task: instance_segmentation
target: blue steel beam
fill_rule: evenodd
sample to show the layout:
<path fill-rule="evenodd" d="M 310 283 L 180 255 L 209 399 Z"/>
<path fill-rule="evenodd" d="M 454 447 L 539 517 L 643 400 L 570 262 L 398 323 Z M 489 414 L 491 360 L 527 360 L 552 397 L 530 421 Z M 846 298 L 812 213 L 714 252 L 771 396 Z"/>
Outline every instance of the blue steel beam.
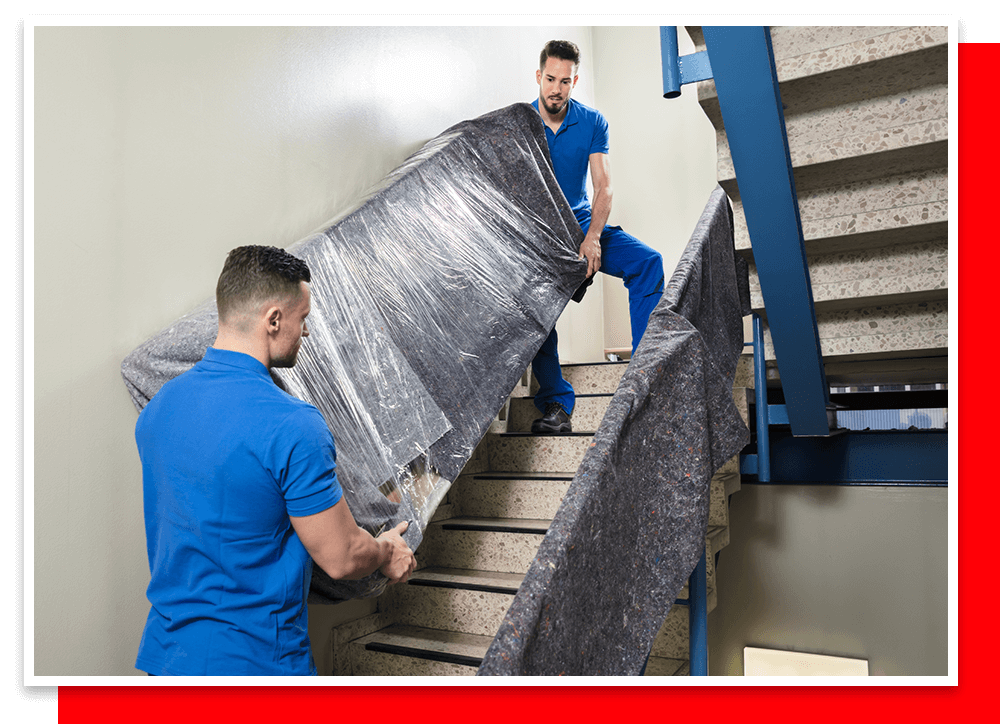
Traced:
<path fill-rule="evenodd" d="M 705 26 L 703 30 L 756 264 L 792 432 L 802 436 L 827 436 L 831 433 L 828 415 L 829 393 L 824 370 L 795 187 L 769 33 L 766 27 Z"/>
<path fill-rule="evenodd" d="M 770 432 L 770 467 L 767 479 L 758 477 L 758 482 L 787 483 L 896 484 L 925 485 L 946 485 L 948 481 L 948 432 L 944 430 L 850 431 L 843 434 L 822 438 L 793 437 L 786 431 L 772 428 Z M 748 456 L 741 464 L 741 472 L 747 474 L 755 473 L 753 460 Z"/>

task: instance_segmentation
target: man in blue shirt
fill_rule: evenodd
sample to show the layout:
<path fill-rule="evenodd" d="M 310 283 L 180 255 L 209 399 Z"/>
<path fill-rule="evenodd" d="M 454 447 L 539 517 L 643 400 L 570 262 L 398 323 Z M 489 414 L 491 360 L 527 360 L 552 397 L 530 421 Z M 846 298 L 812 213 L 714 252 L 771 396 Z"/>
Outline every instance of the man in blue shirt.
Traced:
<path fill-rule="evenodd" d="M 556 178 L 585 234 L 579 257 L 588 261 L 588 279 L 599 270 L 622 279 L 628 291 L 633 354 L 641 339 L 650 315 L 663 293 L 664 275 L 661 255 L 617 226 L 606 226 L 611 209 L 612 193 L 609 153 L 608 124 L 601 113 L 570 98 L 577 79 L 580 59 L 578 46 L 568 41 L 552 40 L 543 48 L 536 77 L 540 90 L 538 100 L 532 102 L 546 126 L 546 136 Z M 532 362 L 533 372 L 540 385 L 534 402 L 543 415 L 531 425 L 534 433 L 563 433 L 572 431 L 570 418 L 575 402 L 575 394 L 571 385 L 563 378 L 559 361 L 557 335 L 554 328 Z M 586 183 L 589 166 L 594 192 L 593 205 L 588 197 Z"/>
<path fill-rule="evenodd" d="M 141 412 L 134 431 L 143 469 L 144 510 L 151 579 L 147 592 L 151 607 L 138 652 L 136 668 L 154 675 L 316 675 L 307 630 L 307 597 L 313 561 L 333 578 L 358 579 L 380 569 L 393 583 L 405 581 L 416 566 L 413 553 L 401 537 L 406 522 L 375 538 L 357 526 L 337 480 L 334 440 L 318 409 L 282 391 L 273 383 L 268 369 L 293 366 L 308 331 L 306 319 L 311 309 L 310 272 L 305 262 L 275 247 L 247 246 L 233 250 L 228 256 L 215 290 L 220 324 L 217 338 L 198 365 L 164 385 Z"/>

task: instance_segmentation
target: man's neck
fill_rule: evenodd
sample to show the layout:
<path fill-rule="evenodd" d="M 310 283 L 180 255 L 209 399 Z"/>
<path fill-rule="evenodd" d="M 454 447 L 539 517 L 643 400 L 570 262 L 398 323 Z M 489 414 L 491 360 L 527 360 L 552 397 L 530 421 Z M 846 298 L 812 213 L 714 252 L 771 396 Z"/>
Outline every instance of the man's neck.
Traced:
<path fill-rule="evenodd" d="M 266 345 L 262 345 L 259 340 L 254 339 L 252 335 L 244 333 L 240 330 L 220 325 L 218 335 L 212 346 L 216 349 L 244 353 L 258 360 L 266 367 L 270 368 L 270 359 Z"/>

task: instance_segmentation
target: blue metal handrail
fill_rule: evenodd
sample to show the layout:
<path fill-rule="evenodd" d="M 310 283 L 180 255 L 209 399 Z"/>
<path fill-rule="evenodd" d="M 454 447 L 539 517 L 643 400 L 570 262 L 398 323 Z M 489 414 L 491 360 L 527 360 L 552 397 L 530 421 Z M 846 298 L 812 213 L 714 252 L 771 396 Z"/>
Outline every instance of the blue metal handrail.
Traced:
<path fill-rule="evenodd" d="M 703 30 L 707 51 L 689 56 L 677 57 L 676 28 L 661 29 L 661 52 L 663 59 L 665 97 L 676 97 L 682 84 L 710 78 L 714 80 L 763 295 L 768 312 L 768 324 L 785 396 L 789 423 L 794 435 L 825 436 L 831 435 L 829 390 L 825 375 L 795 185 L 769 31 L 767 27 L 705 26 Z"/>

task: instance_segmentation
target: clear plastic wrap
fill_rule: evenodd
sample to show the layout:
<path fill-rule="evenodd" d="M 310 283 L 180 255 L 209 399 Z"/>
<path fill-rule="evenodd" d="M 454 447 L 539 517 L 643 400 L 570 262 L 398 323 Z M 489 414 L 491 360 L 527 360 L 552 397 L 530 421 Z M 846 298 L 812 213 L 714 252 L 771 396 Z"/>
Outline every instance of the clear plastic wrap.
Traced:
<path fill-rule="evenodd" d="M 576 258 L 583 235 L 552 173 L 542 121 L 529 104 L 516 104 L 449 128 L 388 176 L 362 203 L 287 250 L 308 262 L 312 274 L 310 332 L 294 368 L 271 371 L 278 385 L 319 408 L 333 433 L 338 453 L 338 477 L 358 524 L 375 534 L 405 519 L 411 522 L 405 538 L 415 550 L 430 518 L 586 274 L 586 263 Z M 122 375 L 139 410 L 166 381 L 194 365 L 216 337 L 218 316 L 211 300 L 143 344 L 123 360 Z M 386 583 L 378 572 L 361 581 L 334 581 L 315 566 L 310 602 L 326 602 L 377 595 Z"/>

